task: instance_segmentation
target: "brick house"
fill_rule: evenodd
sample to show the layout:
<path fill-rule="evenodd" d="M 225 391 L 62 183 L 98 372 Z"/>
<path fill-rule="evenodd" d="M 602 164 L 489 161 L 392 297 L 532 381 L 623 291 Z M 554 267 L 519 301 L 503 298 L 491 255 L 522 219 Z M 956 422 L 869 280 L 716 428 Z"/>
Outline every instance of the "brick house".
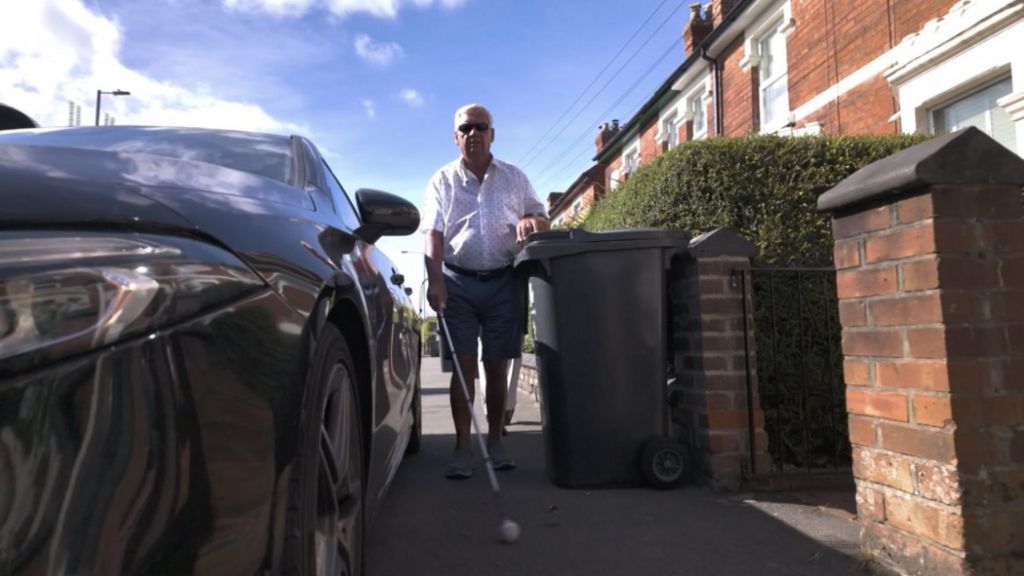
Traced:
<path fill-rule="evenodd" d="M 565 193 L 550 200 L 553 222 L 566 224 L 606 191 L 613 190 L 638 167 L 684 141 L 717 136 L 738 136 L 753 133 L 792 135 L 914 132 L 945 133 L 973 124 L 1013 151 L 1024 153 L 1024 27 L 1024 0 L 862 0 L 858 2 L 832 2 L 821 0 L 713 0 L 707 5 L 693 4 L 684 31 L 685 59 L 633 117 L 620 126 L 617 121 L 599 127 L 594 164 Z"/>

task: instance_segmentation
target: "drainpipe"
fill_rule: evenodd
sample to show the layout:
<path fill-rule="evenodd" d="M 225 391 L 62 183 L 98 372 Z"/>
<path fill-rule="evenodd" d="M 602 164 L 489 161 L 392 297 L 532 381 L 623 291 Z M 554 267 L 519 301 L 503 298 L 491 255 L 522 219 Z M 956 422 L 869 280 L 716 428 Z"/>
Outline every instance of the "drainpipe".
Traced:
<path fill-rule="evenodd" d="M 708 56 L 707 50 L 707 46 L 701 46 L 701 58 L 710 63 L 712 72 L 714 79 L 714 90 L 713 101 L 715 121 L 715 135 L 720 137 L 723 133 L 722 125 L 723 119 L 723 113 L 721 103 L 721 76 L 718 61 Z"/>

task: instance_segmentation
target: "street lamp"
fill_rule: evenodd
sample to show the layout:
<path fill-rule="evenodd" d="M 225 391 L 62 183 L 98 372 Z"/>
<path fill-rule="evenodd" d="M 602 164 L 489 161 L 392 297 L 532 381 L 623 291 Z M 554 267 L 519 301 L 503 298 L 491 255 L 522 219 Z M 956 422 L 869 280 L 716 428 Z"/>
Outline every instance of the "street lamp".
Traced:
<path fill-rule="evenodd" d="M 107 94 L 115 96 L 123 96 L 130 95 L 129 91 L 118 90 L 110 91 L 105 91 L 97 90 L 96 101 L 96 114 L 95 125 L 99 126 L 100 119 L 101 99 L 101 94 Z"/>

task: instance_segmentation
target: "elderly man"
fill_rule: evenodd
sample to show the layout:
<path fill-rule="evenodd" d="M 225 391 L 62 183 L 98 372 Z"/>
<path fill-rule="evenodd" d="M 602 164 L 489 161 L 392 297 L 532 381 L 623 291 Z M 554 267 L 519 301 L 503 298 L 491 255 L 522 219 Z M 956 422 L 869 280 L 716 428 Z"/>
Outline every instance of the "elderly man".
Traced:
<path fill-rule="evenodd" d="M 436 172 L 427 186 L 422 229 L 425 234 L 425 260 L 429 283 L 427 297 L 432 308 L 445 316 L 453 343 L 454 353 L 469 386 L 476 376 L 478 337 L 485 371 L 489 453 L 495 470 L 510 470 L 516 466 L 502 444 L 502 427 L 505 410 L 508 359 L 520 357 L 524 319 L 520 285 L 515 279 L 511 264 L 519 243 L 531 233 L 548 229 L 550 225 L 544 209 L 525 174 L 517 168 L 493 157 L 490 150 L 495 134 L 491 113 L 480 104 L 469 104 L 456 111 L 454 119 L 454 139 L 462 155 Z M 456 432 L 455 450 L 446 470 L 446 476 L 454 479 L 471 477 L 473 472 L 470 417 L 471 408 L 460 393 L 457 374 L 453 373 L 450 389 L 450 401 Z"/>

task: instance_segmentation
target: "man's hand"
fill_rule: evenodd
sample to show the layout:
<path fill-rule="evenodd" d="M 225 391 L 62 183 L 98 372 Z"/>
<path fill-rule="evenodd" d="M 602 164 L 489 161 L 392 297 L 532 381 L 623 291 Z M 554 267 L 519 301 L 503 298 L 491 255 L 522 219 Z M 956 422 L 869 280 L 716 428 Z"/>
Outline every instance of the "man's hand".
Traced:
<path fill-rule="evenodd" d="M 545 218 L 537 216 L 526 216 L 519 221 L 517 227 L 517 242 L 523 242 L 531 233 L 548 230 L 551 227 L 549 221 Z"/>
<path fill-rule="evenodd" d="M 429 304 L 434 311 L 440 314 L 444 313 L 446 307 L 447 293 L 446 286 L 443 278 L 436 281 L 431 281 L 428 283 L 427 298 Z"/>

